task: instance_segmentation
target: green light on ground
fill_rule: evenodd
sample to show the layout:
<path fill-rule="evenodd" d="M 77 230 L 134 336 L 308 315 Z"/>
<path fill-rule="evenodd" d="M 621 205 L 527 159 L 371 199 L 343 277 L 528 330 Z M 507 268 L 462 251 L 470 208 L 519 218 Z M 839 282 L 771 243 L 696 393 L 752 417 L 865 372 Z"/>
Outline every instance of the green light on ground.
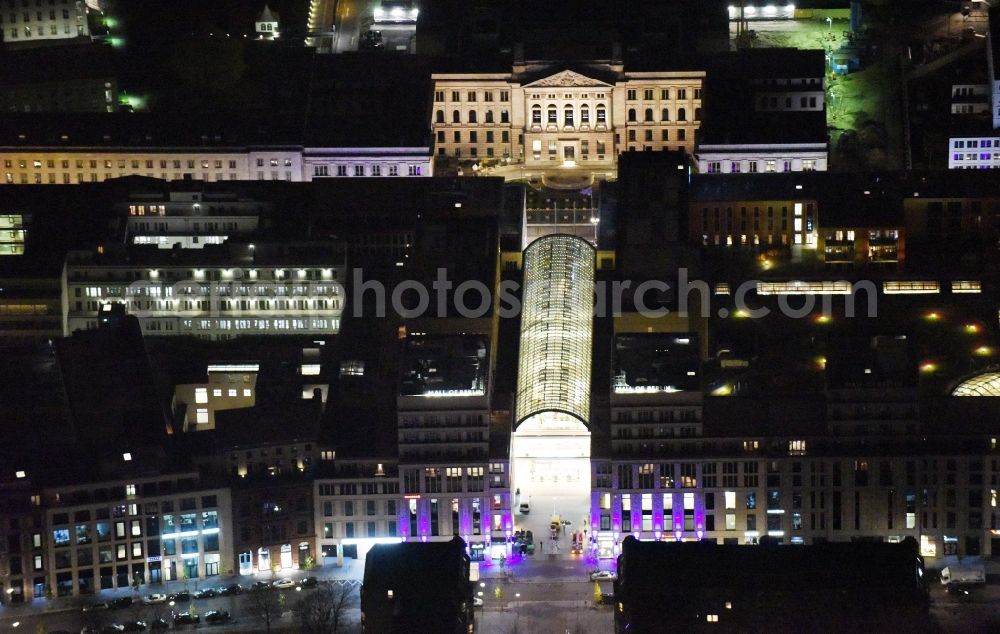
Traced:
<path fill-rule="evenodd" d="M 142 96 L 121 94 L 123 95 L 119 95 L 119 104 L 125 106 L 129 106 L 134 110 L 142 110 L 146 109 L 147 103 L 146 97 Z"/>
<path fill-rule="evenodd" d="M 110 16 L 106 16 L 103 20 L 105 26 L 109 28 L 117 28 L 120 23 L 116 18 Z"/>
<path fill-rule="evenodd" d="M 111 37 L 107 39 L 109 43 L 113 48 L 123 48 L 125 43 L 123 38 L 117 37 Z"/>

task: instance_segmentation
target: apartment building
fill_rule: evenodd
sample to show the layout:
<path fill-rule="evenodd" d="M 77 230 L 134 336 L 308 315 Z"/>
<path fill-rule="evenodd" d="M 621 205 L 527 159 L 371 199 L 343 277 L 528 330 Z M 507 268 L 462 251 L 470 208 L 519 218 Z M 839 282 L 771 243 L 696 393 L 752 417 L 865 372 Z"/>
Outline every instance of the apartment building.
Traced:
<path fill-rule="evenodd" d="M 97 328 L 100 312 L 115 303 L 124 305 L 131 314 L 137 315 L 144 334 L 164 336 L 185 334 L 210 338 L 222 338 L 243 334 L 336 334 L 344 306 L 342 281 L 345 272 L 342 249 L 327 243 L 320 245 L 251 243 L 188 251 L 183 258 L 153 247 L 125 250 L 101 246 L 91 251 L 75 251 L 68 254 L 63 274 L 63 331 L 66 336 L 76 330 Z"/>
<path fill-rule="evenodd" d="M 469 546 L 471 558 L 481 562 L 495 543 L 504 552 L 511 527 L 511 495 L 506 457 L 497 457 L 491 449 L 489 391 L 491 359 L 486 335 L 410 335 L 405 342 L 397 404 L 398 458 L 380 462 L 353 460 L 334 463 L 334 477 L 317 480 L 317 527 L 322 526 L 320 548 L 327 557 L 362 557 L 373 544 L 409 539 L 445 541 L 459 535 Z"/>
<path fill-rule="evenodd" d="M 1000 135 L 994 134 L 992 132 L 975 135 L 954 135 L 949 137 L 949 146 L 948 169 L 994 169 L 1000 167 Z"/>
<path fill-rule="evenodd" d="M 112 588 L 125 588 L 180 579 L 203 579 L 228 574 L 234 567 L 231 559 L 232 531 L 229 487 L 216 487 L 201 480 L 196 471 L 121 479 L 43 489 L 40 502 L 45 511 L 44 557 L 33 559 L 37 571 L 44 572 L 45 582 L 55 596 L 75 596 Z M 130 462 L 133 456 L 127 452 L 122 459 Z"/>
<path fill-rule="evenodd" d="M 331 147 L 326 144 L 315 147 L 303 145 L 303 132 L 289 122 L 273 122 L 265 126 L 249 121 L 175 120 L 168 115 L 145 113 L 74 113 L 72 117 L 60 113 L 14 114 L 0 137 L 0 160 L 3 164 L 0 185 L 23 184 L 69 184 L 95 182 L 135 175 L 169 180 L 234 181 L 259 180 L 308 181 L 314 178 L 424 176 L 433 176 L 429 147 L 370 144 L 355 139 L 351 146 Z"/>
<path fill-rule="evenodd" d="M 158 191 L 159 187 L 149 187 L 149 191 L 137 191 L 130 194 L 127 200 L 115 204 L 115 208 L 125 219 L 125 241 L 136 245 L 153 244 L 162 249 L 171 249 L 177 246 L 183 249 L 198 249 L 211 244 L 222 244 L 232 236 L 249 236 L 257 231 L 260 215 L 273 209 L 273 204 L 244 197 L 235 191 L 206 191 L 202 189 Z"/>
<path fill-rule="evenodd" d="M 8 0 L 0 5 L 0 12 L 5 18 L 0 38 L 3 42 L 10 44 L 23 42 L 28 43 L 40 40 L 53 40 L 89 37 L 90 33 L 87 16 L 89 9 L 86 3 L 80 0 L 58 0 L 44 3 L 39 0 L 32 2 L 16 2 L 16 0 Z"/>
<path fill-rule="evenodd" d="M 46 585 L 46 549 L 44 514 L 40 505 L 40 498 L 23 468 L 15 468 L 14 472 L 8 472 L 0 483 L 0 514 L 5 519 L 0 524 L 0 604 L 15 605 L 45 596 Z"/>

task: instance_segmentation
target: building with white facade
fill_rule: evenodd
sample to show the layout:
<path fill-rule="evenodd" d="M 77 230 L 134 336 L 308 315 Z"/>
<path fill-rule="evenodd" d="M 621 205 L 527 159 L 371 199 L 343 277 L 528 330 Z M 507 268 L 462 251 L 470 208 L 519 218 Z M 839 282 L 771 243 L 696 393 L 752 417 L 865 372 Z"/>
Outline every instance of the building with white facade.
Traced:
<path fill-rule="evenodd" d="M 994 130 L 1000 129 L 1000 11 L 994 10 L 990 11 L 986 42 L 987 68 L 988 72 L 987 76 L 990 96 L 992 126 Z"/>
<path fill-rule="evenodd" d="M 279 15 L 273 11 L 265 4 L 264 8 L 260 15 L 255 19 L 255 31 L 260 39 L 275 39 L 280 36 L 279 25 Z"/>
<path fill-rule="evenodd" d="M 146 113 L 98 114 L 22 114 L 8 121 L 0 135 L 0 184 L 71 184 L 101 181 L 128 176 L 143 176 L 166 180 L 237 181 L 256 180 L 308 181 L 316 177 L 362 177 L 433 176 L 430 147 L 413 147 L 412 142 L 399 146 L 355 142 L 346 147 L 304 146 L 302 132 L 283 122 L 261 127 L 249 122 L 226 121 L 184 122 Z"/>
<path fill-rule="evenodd" d="M 401 540 L 446 541 L 457 535 L 465 541 L 474 560 L 487 559 L 494 547 L 507 556 L 507 539 L 513 531 L 507 459 L 490 454 L 490 401 L 491 363 L 487 335 L 465 335 L 409 336 L 405 343 L 397 404 L 398 460 L 379 462 L 349 460 L 333 466 L 338 477 L 317 480 L 316 520 L 321 552 L 342 561 L 345 556 L 362 559 L 371 545 Z M 364 373 L 364 368 L 354 363 L 349 371 Z"/>
<path fill-rule="evenodd" d="M 282 247 L 268 244 L 240 244 L 186 252 L 182 259 L 159 249 L 132 249 L 131 257 L 119 249 L 99 247 L 91 251 L 75 251 L 68 254 L 62 277 L 64 334 L 98 327 L 98 313 L 115 304 L 124 305 L 126 310 L 137 317 L 144 334 L 157 336 L 190 335 L 214 339 L 245 335 L 336 334 L 345 300 L 342 284 L 345 270 L 342 252 L 328 247 L 306 249 L 307 256 L 295 256 L 295 245 L 283 245 L 289 254 L 282 253 Z"/>
<path fill-rule="evenodd" d="M 803 171 L 826 171 L 828 158 L 824 80 L 825 59 L 822 51 L 802 51 L 789 49 L 744 50 L 724 57 L 718 68 L 709 71 L 710 82 L 706 88 L 706 106 L 705 123 L 699 131 L 695 159 L 698 173 L 765 173 Z"/>
<path fill-rule="evenodd" d="M 428 147 L 305 147 L 302 156 L 302 180 L 332 177 L 364 177 L 433 176 L 433 162 Z"/>
<path fill-rule="evenodd" d="M 90 36 L 87 14 L 89 9 L 85 2 L 78 0 L 56 0 L 44 4 L 37 2 L 29 4 L 9 2 L 2 8 L 5 19 L 2 24 L 2 41 L 8 44 L 34 42 L 40 40 L 52 40 L 81 38 Z"/>
<path fill-rule="evenodd" d="M 256 383 L 259 363 L 222 363 L 212 364 L 207 367 L 207 379 L 206 383 L 190 384 L 179 384 L 175 386 L 172 409 L 177 416 L 181 431 L 205 431 L 216 429 L 215 413 L 222 410 L 239 409 L 253 407 L 255 403 Z"/>
<path fill-rule="evenodd" d="M 221 244 L 231 237 L 252 235 L 257 231 L 260 214 L 273 208 L 272 204 L 246 198 L 233 191 L 206 191 L 202 189 L 160 191 L 163 187 L 151 187 L 149 191 L 138 191 L 129 195 L 128 201 L 116 204 L 116 209 L 126 217 L 126 243 L 136 245 L 155 245 L 161 249 L 199 249 L 209 245 Z"/>
<path fill-rule="evenodd" d="M 701 122 L 702 83 L 706 73 L 701 70 L 627 71 L 620 61 L 586 62 L 574 66 L 544 61 L 518 61 L 509 73 L 434 73 L 432 77 L 434 94 L 432 120 L 435 155 L 469 162 L 496 160 L 538 170 L 575 166 L 613 174 L 618 153 L 631 150 L 693 150 L 695 134 Z"/>
<path fill-rule="evenodd" d="M 978 124 L 966 124 L 948 133 L 948 169 L 994 169 L 1000 167 L 1000 12 L 993 10 L 990 14 L 989 27 L 986 34 L 985 50 L 986 62 L 986 74 L 984 83 L 953 85 L 951 113 L 966 118 L 986 118 Z"/>
<path fill-rule="evenodd" d="M 949 148 L 948 169 L 991 169 L 1000 168 L 1000 134 L 991 133 L 972 136 L 950 136 L 949 141 Z"/>

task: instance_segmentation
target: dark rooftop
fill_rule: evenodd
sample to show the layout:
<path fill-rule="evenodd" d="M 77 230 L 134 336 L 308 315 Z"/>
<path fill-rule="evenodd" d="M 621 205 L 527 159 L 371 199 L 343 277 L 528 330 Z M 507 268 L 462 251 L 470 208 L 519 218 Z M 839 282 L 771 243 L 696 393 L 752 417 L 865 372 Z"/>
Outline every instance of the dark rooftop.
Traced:
<path fill-rule="evenodd" d="M 704 90 L 702 124 L 697 134 L 698 145 L 725 144 L 740 144 L 827 143 L 826 111 L 759 111 L 756 102 L 757 92 L 770 89 L 765 81 L 796 78 L 814 79 L 820 82 L 810 89 L 821 91 L 825 65 L 824 53 L 820 50 L 776 49 L 765 49 L 728 53 L 711 60 Z M 794 90 L 799 87 L 782 85 L 776 88 L 782 91 Z"/>
<path fill-rule="evenodd" d="M 644 391 L 700 391 L 699 369 L 700 365 L 698 338 L 697 333 L 687 333 L 682 335 L 670 334 L 620 334 L 615 337 L 615 363 L 613 389 L 616 393 L 640 393 Z"/>
<path fill-rule="evenodd" d="M 68 150 L 89 147 L 170 148 L 242 148 L 259 145 L 292 147 L 302 143 L 301 122 L 290 116 L 265 118 L 238 112 L 223 112 L 192 117 L 182 114 L 138 112 L 137 113 L 6 113 L 0 122 L 0 148 L 63 148 Z"/>
<path fill-rule="evenodd" d="M 703 404 L 703 428 L 705 437 L 774 436 L 791 436 L 810 437 L 824 435 L 826 431 L 824 401 L 818 396 L 791 398 L 706 397 Z"/>
<path fill-rule="evenodd" d="M 917 388 L 917 365 L 908 339 L 904 336 L 895 337 L 879 336 L 868 338 L 840 338 L 828 342 L 825 369 L 825 375 L 828 389 L 881 388 Z"/>
<path fill-rule="evenodd" d="M 366 627 L 373 631 L 396 632 L 426 632 L 449 633 L 465 631 L 465 621 L 472 616 L 472 584 L 469 580 L 469 559 L 465 552 L 465 542 L 458 536 L 447 542 L 409 542 L 397 544 L 376 544 L 368 553 L 365 561 L 362 591 L 362 609 L 366 614 Z"/>
<path fill-rule="evenodd" d="M 71 81 L 92 78 L 111 79 L 115 74 L 112 51 L 109 46 L 93 45 L 65 46 L 10 50 L 4 51 L 4 64 L 0 65 L 0 86 L 8 86 L 47 82 Z M 42 68 L 46 69 L 43 74 L 38 71 Z"/>
<path fill-rule="evenodd" d="M 444 335 L 440 336 L 409 336 L 404 345 L 399 394 L 403 396 L 425 396 L 453 394 L 462 394 L 470 396 L 485 395 L 489 363 L 486 337 L 482 335 Z"/>

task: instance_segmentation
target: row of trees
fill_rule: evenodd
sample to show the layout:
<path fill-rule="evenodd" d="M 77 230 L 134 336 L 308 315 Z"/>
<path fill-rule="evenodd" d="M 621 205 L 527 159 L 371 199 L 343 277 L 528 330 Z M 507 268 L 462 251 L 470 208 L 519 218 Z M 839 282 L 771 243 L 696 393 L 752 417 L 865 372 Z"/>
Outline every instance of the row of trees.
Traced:
<path fill-rule="evenodd" d="M 345 624 L 347 610 L 355 606 L 358 600 L 357 586 L 352 583 L 324 583 L 314 590 L 309 591 L 292 606 L 291 610 L 300 627 L 300 631 L 306 634 L 335 634 L 343 630 Z M 287 609 L 286 592 L 270 585 L 244 594 L 243 609 L 246 616 L 262 622 L 266 633 L 270 632 L 273 624 Z"/>
<path fill-rule="evenodd" d="M 290 602 L 287 591 L 269 585 L 255 590 L 249 590 L 239 597 L 231 596 L 226 608 L 234 617 L 259 622 L 262 631 L 269 632 L 275 624 L 289 609 L 303 634 L 335 634 L 346 630 L 347 611 L 358 604 L 358 593 L 357 584 L 353 582 L 331 582 L 320 584 L 316 589 L 290 593 L 298 599 Z M 137 593 L 132 605 L 120 610 L 81 611 L 81 625 L 98 631 L 112 622 L 154 621 L 158 619 L 171 620 L 174 612 L 188 612 L 194 615 L 200 614 L 194 601 L 186 605 L 169 605 L 164 603 L 152 605 L 143 604 Z M 80 600 L 77 607 L 83 607 L 88 603 Z M 36 634 L 46 634 L 41 626 Z"/>

